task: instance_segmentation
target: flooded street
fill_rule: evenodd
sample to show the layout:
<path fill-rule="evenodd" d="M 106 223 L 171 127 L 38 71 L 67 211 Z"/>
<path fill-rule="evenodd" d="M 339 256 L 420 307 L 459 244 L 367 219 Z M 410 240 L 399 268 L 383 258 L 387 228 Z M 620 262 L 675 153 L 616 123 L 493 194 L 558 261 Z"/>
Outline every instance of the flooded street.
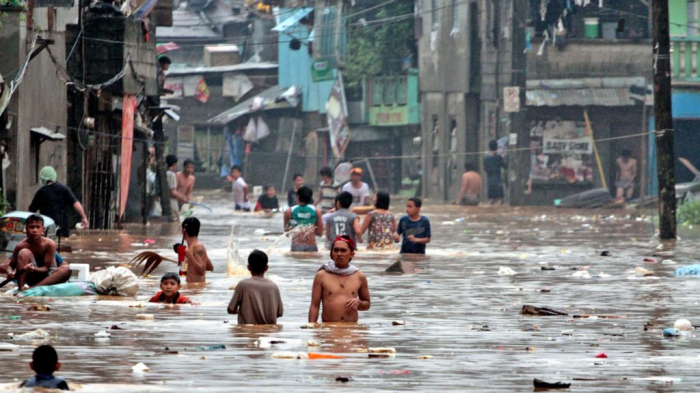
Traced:
<path fill-rule="evenodd" d="M 159 277 L 166 271 L 176 271 L 175 264 L 163 263 L 152 276 L 143 280 L 137 299 L 93 297 L 16 299 L 0 297 L 0 342 L 11 342 L 6 333 L 24 333 L 40 328 L 49 332 L 63 367 L 58 374 L 79 391 L 196 391 L 219 392 L 244 391 L 323 391 L 340 386 L 358 391 L 411 390 L 533 391 L 533 378 L 572 383 L 571 391 L 697 391 L 700 343 L 696 337 L 666 339 L 660 332 L 680 318 L 695 319 L 697 278 L 673 276 L 675 268 L 694 262 L 699 249 L 696 241 L 682 240 L 673 248 L 658 250 L 651 223 L 628 218 L 624 210 L 564 211 L 551 208 L 468 208 L 425 204 L 422 213 L 432 221 L 433 237 L 426 258 L 405 259 L 409 271 L 401 276 L 383 273 L 398 257 L 396 252 L 359 252 L 354 262 L 368 277 L 372 302 L 370 311 L 360 313 L 360 325 L 323 326 L 314 330 L 300 328 L 306 323 L 314 273 L 328 258 L 327 253 L 291 255 L 286 238 L 271 255 L 267 276 L 279 285 L 284 305 L 284 316 L 275 327 L 236 326 L 236 317 L 225 312 L 233 291 L 228 288 L 240 279 L 226 277 L 226 251 L 232 224 L 244 259 L 253 248 L 266 249 L 278 236 L 254 234 L 256 229 L 279 233 L 283 230 L 281 214 L 269 220 L 255 214 L 235 213 L 224 193 L 204 199 L 215 211 L 197 210 L 196 215 L 202 222 L 201 238 L 215 267 L 204 288 L 183 288 L 182 293 L 203 305 L 172 308 L 144 303 L 158 290 Z M 144 249 L 174 257 L 171 245 L 181 239 L 177 225 L 153 224 L 147 228 L 135 226 L 123 231 L 94 231 L 66 242 L 74 247 L 67 260 L 96 267 L 123 264 Z M 32 375 L 27 366 L 34 346 L 23 343 L 19 355 L 0 351 L 5 391 Z M 342 355 L 344 360 L 272 360 L 271 354 L 281 351 L 309 352 Z M 523 304 L 565 311 L 569 316 L 520 316 Z M 360 351 L 369 347 L 395 347 L 396 357 L 372 358 Z M 50 312 L 27 312 L 27 303 L 50 303 Z M 288 340 L 285 344 L 257 345 L 260 337 Z M 635 266 L 655 271 L 653 277 L 635 276 Z M 573 318 L 574 314 L 615 315 L 621 318 Z M 134 374 L 131 367 L 142 361 L 151 372 Z M 98 341 L 93 334 L 106 329 L 112 338 Z M 155 321 L 135 320 L 137 314 L 154 313 Z M 500 267 L 512 268 L 518 275 L 498 275 Z M 591 278 L 571 276 L 586 267 Z M 403 215 L 403 205 L 396 202 L 390 210 Z M 148 239 L 157 241 L 151 246 L 130 246 Z M 346 385 L 335 381 L 340 376 L 353 378 Z M 308 340 L 315 340 L 321 347 L 307 347 Z M 676 261 L 677 265 L 661 264 L 664 259 Z M 404 326 L 391 325 L 394 320 L 405 321 Z M 656 255 L 657 264 L 643 261 Z M 608 257 L 599 256 L 604 249 L 612 254 Z M 655 326 L 644 331 L 647 321 Z M 428 354 L 434 359 L 417 359 Z M 114 324 L 123 330 L 109 330 Z"/>

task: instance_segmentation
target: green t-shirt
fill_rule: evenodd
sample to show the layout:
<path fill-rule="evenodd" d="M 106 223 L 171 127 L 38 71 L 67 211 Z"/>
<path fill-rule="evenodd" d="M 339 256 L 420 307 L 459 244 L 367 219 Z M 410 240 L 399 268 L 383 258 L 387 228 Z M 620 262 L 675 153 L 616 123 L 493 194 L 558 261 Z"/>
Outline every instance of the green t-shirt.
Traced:
<path fill-rule="evenodd" d="M 317 216 L 315 208 L 311 206 L 307 205 L 297 205 L 292 208 L 292 211 L 290 225 L 293 228 L 299 226 L 311 226 L 316 225 L 317 221 Z"/>

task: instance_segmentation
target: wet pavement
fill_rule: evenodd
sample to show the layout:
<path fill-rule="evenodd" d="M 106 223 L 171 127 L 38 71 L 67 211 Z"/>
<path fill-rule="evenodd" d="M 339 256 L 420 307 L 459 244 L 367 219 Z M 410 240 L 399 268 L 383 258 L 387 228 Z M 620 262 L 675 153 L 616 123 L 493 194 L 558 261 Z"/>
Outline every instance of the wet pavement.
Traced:
<path fill-rule="evenodd" d="M 406 275 L 384 274 L 384 270 L 399 258 L 395 252 L 358 252 L 355 262 L 368 276 L 372 302 L 371 309 L 360 314 L 360 324 L 300 328 L 306 323 L 313 276 L 320 265 L 328 260 L 327 253 L 290 255 L 286 238 L 271 254 L 268 276 L 279 284 L 286 311 L 276 327 L 236 326 L 236 317 L 225 312 L 233 292 L 228 288 L 241 278 L 226 278 L 226 251 L 232 224 L 244 258 L 254 248 L 266 249 L 278 236 L 254 234 L 256 229 L 281 233 L 282 215 L 268 219 L 256 214 L 234 213 L 224 194 L 205 198 L 215 212 L 196 211 L 202 223 L 201 238 L 215 267 L 203 288 L 183 288 L 182 293 L 203 305 L 171 308 L 144 303 L 158 290 L 158 277 L 176 265 L 163 263 L 151 277 L 143 280 L 137 299 L 91 297 L 17 300 L 0 296 L 0 342 L 12 342 L 6 333 L 24 333 L 40 328 L 49 332 L 63 366 L 59 375 L 81 391 L 121 392 L 126 391 L 262 391 L 309 392 L 340 388 L 364 391 L 409 390 L 533 391 L 533 378 L 572 383 L 571 391 L 697 391 L 700 339 L 693 336 L 673 339 L 662 338 L 661 330 L 680 318 L 696 319 L 698 278 L 672 276 L 676 267 L 696 261 L 698 241 L 682 240 L 674 245 L 660 246 L 649 221 L 627 217 L 625 210 L 565 211 L 552 208 L 467 208 L 424 204 L 423 213 L 432 220 L 433 238 L 425 258 L 405 258 Z M 174 257 L 171 245 L 181 239 L 177 225 L 153 224 L 146 228 L 135 226 L 123 231 L 88 232 L 69 241 L 74 253 L 65 255 L 70 262 L 89 263 L 93 268 L 125 263 L 139 251 L 150 250 Z M 34 345 L 23 343 L 19 355 L 0 351 L 5 392 L 30 375 L 28 364 Z M 308 352 L 342 355 L 340 360 L 297 360 L 271 359 L 273 353 L 281 351 Z M 571 316 L 536 317 L 519 315 L 523 305 L 544 306 L 566 312 Z M 369 347 L 395 347 L 396 357 L 372 358 L 362 351 Z M 50 304 L 51 312 L 27 312 L 27 303 Z M 94 333 L 116 326 L 108 340 L 95 339 Z M 621 318 L 572 318 L 574 314 L 614 315 Z M 257 345 L 258 339 L 272 337 L 287 344 Z M 655 271 L 651 278 L 635 275 L 635 266 Z M 132 366 L 142 361 L 151 371 L 132 373 Z M 155 321 L 136 320 L 136 314 L 154 314 Z M 498 275 L 500 267 L 513 269 L 518 275 Z M 147 239 L 156 240 L 151 246 L 131 246 Z M 403 214 L 403 204 L 394 204 L 391 211 Z M 337 382 L 336 377 L 352 377 L 348 383 Z M 661 264 L 664 259 L 674 260 L 678 265 Z M 643 261 L 656 255 L 657 264 Z M 393 326 L 393 320 L 405 321 L 405 325 Z M 604 249 L 612 254 L 608 257 L 599 256 Z M 309 339 L 321 346 L 307 347 Z M 654 325 L 645 332 L 647 321 Z"/>

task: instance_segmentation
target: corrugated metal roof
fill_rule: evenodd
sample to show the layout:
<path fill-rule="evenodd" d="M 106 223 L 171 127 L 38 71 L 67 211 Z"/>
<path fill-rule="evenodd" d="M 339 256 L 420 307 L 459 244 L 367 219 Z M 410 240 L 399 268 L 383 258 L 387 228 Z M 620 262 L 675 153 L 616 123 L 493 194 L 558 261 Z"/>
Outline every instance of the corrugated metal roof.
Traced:
<path fill-rule="evenodd" d="M 300 9 L 293 14 L 288 18 L 273 28 L 272 30 L 278 32 L 283 32 L 290 27 L 295 25 L 315 9 L 312 7 L 308 7 Z"/>
<path fill-rule="evenodd" d="M 254 70 L 259 70 L 278 69 L 278 63 L 242 63 L 240 64 L 223 66 L 209 67 L 204 66 L 194 67 L 176 67 L 170 68 L 166 74 L 166 76 L 174 76 L 200 74 L 234 72 L 238 72 Z"/>
<path fill-rule="evenodd" d="M 232 10 L 222 2 L 216 1 L 210 3 L 203 12 L 207 18 L 204 18 L 199 12 L 188 10 L 173 10 L 173 25 L 168 27 L 160 26 L 156 29 L 156 37 L 159 39 L 176 38 L 206 38 L 219 39 L 223 38 L 221 32 L 227 23 L 236 22 L 245 22 L 247 19 L 247 14 L 234 15 Z"/>
<path fill-rule="evenodd" d="M 596 78 L 553 80 L 534 80 L 528 81 L 526 94 L 527 106 L 541 107 L 548 106 L 554 107 L 559 106 L 631 106 L 639 103 L 630 97 L 630 90 L 631 86 L 645 87 L 646 83 L 643 77 L 633 78 Z"/>
<path fill-rule="evenodd" d="M 156 30 L 156 36 L 158 39 L 177 38 L 206 38 L 219 39 L 223 37 L 211 28 L 200 16 L 197 12 L 180 10 L 173 10 L 173 25 L 169 27 L 158 26 Z"/>
<path fill-rule="evenodd" d="M 279 109 L 291 108 L 296 107 L 288 100 L 281 97 L 291 89 L 296 89 L 296 98 L 300 93 L 300 89 L 293 86 L 290 88 L 282 86 L 276 86 L 262 92 L 259 94 L 208 120 L 208 123 L 214 123 L 224 125 L 244 115 L 262 110 Z"/>

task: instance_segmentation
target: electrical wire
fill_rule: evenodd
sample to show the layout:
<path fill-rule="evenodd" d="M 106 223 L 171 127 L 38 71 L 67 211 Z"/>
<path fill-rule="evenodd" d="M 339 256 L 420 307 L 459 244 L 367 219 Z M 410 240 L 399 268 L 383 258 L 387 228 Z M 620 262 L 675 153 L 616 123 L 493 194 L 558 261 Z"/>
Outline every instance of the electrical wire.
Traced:
<path fill-rule="evenodd" d="M 647 137 L 650 135 L 661 135 L 667 132 L 678 132 L 678 130 L 672 129 L 670 130 L 654 130 L 646 132 L 596 139 L 591 140 L 596 144 L 642 137 Z M 167 142 L 158 143 L 149 139 L 134 137 L 126 138 L 120 135 L 93 130 L 89 130 L 90 134 L 98 135 L 116 139 L 129 139 L 135 142 L 139 142 L 150 143 L 158 145 L 167 145 Z M 356 161 L 367 159 L 372 160 L 404 159 L 408 158 L 413 159 L 421 158 L 423 156 L 418 154 L 416 155 L 399 155 L 375 157 L 376 156 L 358 157 L 351 158 Z M 474 156 L 483 156 L 491 152 L 485 151 L 469 152 L 463 151 L 461 152 L 452 152 L 437 154 L 430 154 L 429 157 Z M 60 126 L 52 122 L 43 120 L 28 116 L 24 116 L 13 112 L 9 112 L 14 116 L 20 117 L 53 127 Z M 510 148 L 507 153 L 529 151 L 533 152 L 541 150 L 543 146 L 529 146 L 531 147 Z M 219 153 L 228 152 L 227 148 L 197 147 L 198 151 L 218 152 Z M 264 155 L 273 156 L 282 154 L 287 156 L 287 152 L 254 152 L 258 155 Z M 296 155 L 300 158 L 323 158 L 319 156 L 305 155 Z M 85 130 L 73 127 L 64 127 L 69 130 L 80 131 L 84 132 Z M 687 132 L 693 132 L 689 129 L 682 129 Z"/>

